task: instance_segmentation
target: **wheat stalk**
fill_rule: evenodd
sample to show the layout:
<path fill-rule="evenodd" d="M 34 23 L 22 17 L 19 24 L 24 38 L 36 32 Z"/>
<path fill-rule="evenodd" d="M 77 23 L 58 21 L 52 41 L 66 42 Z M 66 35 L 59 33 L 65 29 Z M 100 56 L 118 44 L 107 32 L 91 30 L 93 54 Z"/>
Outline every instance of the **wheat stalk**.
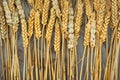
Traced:
<path fill-rule="evenodd" d="M 54 8 L 51 8 L 50 13 L 50 19 L 48 23 L 46 34 L 47 46 L 47 53 L 46 58 L 47 58 L 45 66 L 46 66 L 46 68 L 44 76 L 44 80 L 48 79 L 47 78 L 47 72 L 48 74 L 47 70 L 48 72 L 49 60 L 49 50 L 51 41 L 52 33 L 54 25 L 55 19 L 56 17 Z"/>
<path fill-rule="evenodd" d="M 44 52 L 45 48 L 45 41 L 44 34 L 45 36 L 44 32 L 45 34 L 44 30 L 45 32 L 45 27 L 47 23 L 48 19 L 48 13 L 50 4 L 50 0 L 44 0 L 44 3 L 42 9 L 42 21 L 41 22 L 43 26 L 42 29 L 42 33 L 41 46 L 41 66 L 42 68 L 41 73 L 41 77 L 43 77 L 43 62 L 42 58 L 43 60 L 42 56 L 44 55 L 45 51 Z"/>
<path fill-rule="evenodd" d="M 68 67 L 71 67 L 67 69 L 70 69 L 70 76 L 68 73 L 68 75 L 70 78 L 71 79 L 69 80 L 74 79 L 74 58 L 75 60 L 74 55 L 74 49 L 75 45 L 74 40 L 75 40 L 74 29 L 74 22 L 73 24 L 74 17 L 74 13 L 73 9 L 72 4 L 70 4 L 69 11 L 69 18 L 68 22 L 69 20 L 68 25 L 68 45 L 67 45 L 70 53 L 67 55 L 69 55 L 71 56 L 67 59 L 71 59 L 69 60 L 71 61 L 68 60 L 69 63 L 70 61 L 70 65 L 68 63 Z"/>
<path fill-rule="evenodd" d="M 99 3 L 98 11 L 95 12 L 97 12 L 96 15 L 97 19 L 96 17 L 97 22 L 96 33 L 96 44 L 97 42 L 96 47 L 96 53 L 95 51 L 96 56 L 99 56 L 99 61 L 100 61 L 98 64 L 97 60 L 95 64 L 96 64 L 96 70 L 94 70 L 98 73 L 95 74 L 95 79 L 97 79 L 101 80 L 101 75 L 102 65 L 102 61 L 101 57 L 102 59 L 101 47 L 101 43 L 99 39 L 100 37 L 100 33 L 102 25 L 104 21 L 105 10 L 105 6 L 106 2 L 105 0 L 100 0 Z M 96 57 L 96 59 L 97 59 L 97 58 Z M 99 68 L 98 69 L 98 67 L 99 67 Z"/>
<path fill-rule="evenodd" d="M 82 21 L 83 11 L 84 13 L 83 8 L 83 4 L 81 0 L 77 0 L 75 11 L 75 16 L 74 14 L 75 18 L 75 25 L 74 23 L 75 28 L 74 26 L 75 32 L 75 37 L 76 41 L 75 44 L 77 45 L 78 44 L 77 41 L 79 37 L 80 30 L 81 30 Z M 76 80 L 78 80 L 78 65 L 76 64 Z M 75 47 L 75 53 L 76 63 L 79 63 L 77 61 L 77 52 Z"/>
<path fill-rule="evenodd" d="M 96 44 L 96 40 L 94 39 L 96 39 L 95 35 L 96 31 L 96 23 L 95 16 L 95 12 L 93 12 L 91 16 L 92 19 L 91 22 L 90 37 L 90 41 L 91 53 L 91 80 L 93 80 L 93 58 L 94 52 L 94 48 Z M 88 56 L 89 56 L 89 55 L 88 54 Z M 89 57 L 88 58 L 89 60 Z"/>
<path fill-rule="evenodd" d="M 56 68 L 57 72 L 57 80 L 58 80 L 62 79 L 60 77 L 60 47 L 61 43 L 60 45 L 61 39 L 60 41 L 61 37 L 60 32 L 60 27 L 58 21 L 58 20 L 57 18 L 55 25 L 55 32 L 54 45 L 54 50 L 56 51 L 57 59 L 57 64 L 56 62 L 57 66 L 57 70 Z"/>
<path fill-rule="evenodd" d="M 27 30 L 27 26 L 25 18 L 25 15 L 21 5 L 21 1 L 19 0 L 17 0 L 16 3 L 20 17 L 21 21 L 22 26 L 21 24 L 22 32 L 23 45 L 24 49 L 24 59 L 23 72 L 23 80 L 25 80 L 25 76 L 26 68 L 27 68 L 26 64 L 27 60 L 26 62 L 27 57 L 27 53 L 28 41 Z"/>

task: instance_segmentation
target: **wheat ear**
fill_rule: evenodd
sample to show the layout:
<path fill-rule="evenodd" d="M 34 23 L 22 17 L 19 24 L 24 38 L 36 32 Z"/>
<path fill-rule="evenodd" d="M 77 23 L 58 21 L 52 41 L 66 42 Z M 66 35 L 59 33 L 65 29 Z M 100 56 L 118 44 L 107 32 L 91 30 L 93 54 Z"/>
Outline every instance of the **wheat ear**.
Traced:
<path fill-rule="evenodd" d="M 38 40 L 41 36 L 41 32 L 40 23 L 40 15 L 39 11 L 36 11 L 35 16 L 35 27 L 34 25 L 35 29 L 35 36 Z"/>
<path fill-rule="evenodd" d="M 10 27 L 12 23 L 11 13 L 9 9 L 8 4 L 6 0 L 3 1 L 3 5 L 5 12 L 6 22 L 7 22 Z"/>
<path fill-rule="evenodd" d="M 67 31 L 68 19 L 69 7 L 69 2 L 65 0 L 63 3 L 63 7 L 64 5 L 62 12 L 62 29 L 64 33 L 66 39 L 67 35 Z"/>
<path fill-rule="evenodd" d="M 53 8 L 51 8 L 51 13 L 50 11 L 51 15 L 50 13 L 50 19 L 48 23 L 46 34 L 46 39 L 48 43 L 51 41 L 51 38 L 54 25 L 56 15 L 55 14 L 55 9 Z"/>
<path fill-rule="evenodd" d="M 34 22 L 34 18 L 35 10 L 33 9 L 30 11 L 30 15 L 28 19 L 28 35 L 29 39 L 30 39 L 33 33 Z"/>
<path fill-rule="evenodd" d="M 104 23 L 101 31 L 100 38 L 102 42 L 104 42 L 106 38 L 107 34 L 107 30 L 110 19 L 110 11 L 106 13 Z"/>
<path fill-rule="evenodd" d="M 44 3 L 42 11 L 42 23 L 44 27 L 47 23 L 48 17 L 48 13 L 50 2 L 50 0 L 45 0 Z"/>
<path fill-rule="evenodd" d="M 82 22 L 83 8 L 83 4 L 81 0 L 77 0 L 76 8 L 75 19 L 75 36 L 77 41 L 79 37 L 79 33 L 81 29 Z"/>
<path fill-rule="evenodd" d="M 3 8 L 4 7 L 0 6 L 0 18 L 1 16 L 0 21 L 0 25 L 1 37 L 4 41 L 5 40 L 7 36 L 7 27 L 5 18 L 3 10 Z"/>
<path fill-rule="evenodd" d="M 117 0 L 112 0 L 112 4 L 111 7 L 112 5 L 111 10 L 111 14 L 112 12 L 111 16 L 112 22 L 112 26 L 110 27 L 114 28 L 117 27 L 118 21 L 118 5 L 116 4 L 118 4 Z"/>

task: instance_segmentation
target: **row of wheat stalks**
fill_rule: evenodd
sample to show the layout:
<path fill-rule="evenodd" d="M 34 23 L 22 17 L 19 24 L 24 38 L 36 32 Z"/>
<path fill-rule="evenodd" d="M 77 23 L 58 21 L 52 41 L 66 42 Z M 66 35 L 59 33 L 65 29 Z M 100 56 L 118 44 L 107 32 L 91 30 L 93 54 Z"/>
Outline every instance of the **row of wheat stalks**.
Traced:
<path fill-rule="evenodd" d="M 25 10 L 23 9 L 22 0 L 0 0 L 0 52 L 1 60 L 2 64 L 0 64 L 2 68 L 1 80 L 6 80 L 79 80 L 108 80 L 118 80 L 118 71 L 120 47 L 120 0 L 75 0 L 75 2 L 73 5 L 72 0 L 27 0 L 27 2 L 31 7 L 28 20 L 25 15 Z M 18 56 L 18 44 L 17 46 L 18 38 L 18 27 L 20 27 L 22 34 L 21 33 L 24 52 L 24 60 L 22 69 L 20 67 L 20 62 Z M 84 40 L 83 44 L 79 44 L 84 46 L 83 56 L 78 59 L 78 48 L 79 50 L 78 44 L 78 40 L 80 36 L 81 32 L 81 27 L 83 24 L 85 34 L 84 35 Z M 106 58 L 105 67 L 103 67 L 103 52 L 102 47 L 104 43 L 106 45 L 105 52 Z M 108 29 L 111 29 L 111 34 L 109 41 L 108 38 Z M 34 43 L 33 48 L 31 46 L 31 39 Z M 108 43 L 110 41 L 110 49 Z M 55 57 L 53 56 L 55 52 Z M 21 71 L 22 70 L 22 74 Z"/>

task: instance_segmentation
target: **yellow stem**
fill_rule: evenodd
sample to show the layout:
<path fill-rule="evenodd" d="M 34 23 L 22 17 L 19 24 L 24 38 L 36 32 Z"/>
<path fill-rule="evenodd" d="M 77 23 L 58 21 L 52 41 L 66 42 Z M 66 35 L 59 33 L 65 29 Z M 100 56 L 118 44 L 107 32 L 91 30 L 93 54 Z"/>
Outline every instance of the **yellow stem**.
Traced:
<path fill-rule="evenodd" d="M 86 52 L 86 45 L 84 48 L 84 52 L 83 53 L 81 66 L 80 73 L 80 80 L 82 79 L 82 75 L 83 69 L 84 60 Z"/>

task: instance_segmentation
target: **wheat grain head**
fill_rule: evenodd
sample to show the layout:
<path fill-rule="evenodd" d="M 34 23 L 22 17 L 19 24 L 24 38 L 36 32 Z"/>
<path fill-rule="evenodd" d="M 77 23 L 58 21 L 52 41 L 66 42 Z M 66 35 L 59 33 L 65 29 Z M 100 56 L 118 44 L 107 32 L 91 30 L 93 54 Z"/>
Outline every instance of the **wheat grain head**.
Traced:
<path fill-rule="evenodd" d="M 48 23 L 46 34 L 46 39 L 49 43 L 50 42 L 52 34 L 54 24 L 56 15 L 55 16 L 55 12 L 54 8 L 51 8 L 50 12 L 51 14 L 50 15 L 50 19 Z"/>
<path fill-rule="evenodd" d="M 44 0 L 44 3 L 42 11 L 42 23 L 44 27 L 47 23 L 48 17 L 48 13 L 50 4 L 50 0 Z"/>
<path fill-rule="evenodd" d="M 62 31 L 64 32 L 65 36 L 66 38 L 67 36 L 67 31 L 68 19 L 69 7 L 69 2 L 65 0 L 63 4 L 62 17 Z"/>
<path fill-rule="evenodd" d="M 82 21 L 83 8 L 83 4 L 82 1 L 80 1 L 78 0 L 76 7 L 75 22 L 75 31 L 76 41 L 79 37 L 79 33 L 81 29 Z"/>
<path fill-rule="evenodd" d="M 110 15 L 111 17 L 110 12 L 110 11 L 106 13 L 105 18 L 101 32 L 100 37 L 100 39 L 103 43 L 105 41 L 107 34 L 107 30 L 110 19 Z"/>
<path fill-rule="evenodd" d="M 7 27 L 5 18 L 2 5 L 0 5 L 0 31 L 1 37 L 4 41 L 6 39 L 7 35 Z"/>
<path fill-rule="evenodd" d="M 40 21 L 40 14 L 38 10 L 37 10 L 35 14 L 35 23 L 34 21 L 35 25 L 34 28 L 35 26 L 34 30 L 35 28 L 35 36 L 38 40 L 40 38 L 41 34 Z"/>
<path fill-rule="evenodd" d="M 28 35 L 30 39 L 33 33 L 34 22 L 34 18 L 35 10 L 33 8 L 30 12 L 30 15 L 28 19 Z"/>
<path fill-rule="evenodd" d="M 112 22 L 112 26 L 110 27 L 114 28 L 117 27 L 118 21 L 118 9 L 117 0 L 112 0 L 112 4 L 111 7 L 112 5 L 111 12 L 112 12 L 111 16 Z"/>
<path fill-rule="evenodd" d="M 22 32 L 23 45 L 24 48 L 27 48 L 28 44 L 27 29 L 27 25 L 25 19 L 21 19 L 21 22 L 22 26 L 21 24 Z"/>
<path fill-rule="evenodd" d="M 54 44 L 54 48 L 57 54 L 58 53 L 60 52 L 60 38 L 61 40 L 60 31 L 60 27 L 58 21 L 59 20 L 56 20 L 55 27 L 55 31 Z"/>

